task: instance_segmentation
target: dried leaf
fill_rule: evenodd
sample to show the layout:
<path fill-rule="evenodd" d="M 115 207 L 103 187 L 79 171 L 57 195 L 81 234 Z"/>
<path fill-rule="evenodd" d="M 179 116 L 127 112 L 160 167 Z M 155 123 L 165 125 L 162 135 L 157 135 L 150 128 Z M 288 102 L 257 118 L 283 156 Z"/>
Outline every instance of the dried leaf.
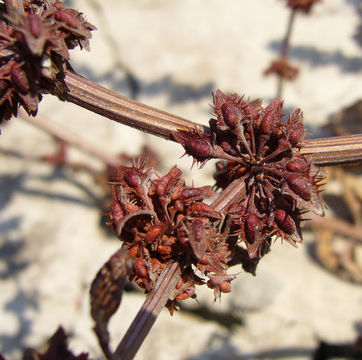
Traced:
<path fill-rule="evenodd" d="M 91 313 L 92 317 L 96 323 L 94 330 L 98 338 L 100 344 L 107 358 L 110 359 L 112 354 L 109 345 L 108 322 L 118 308 L 121 302 L 123 290 L 129 272 L 130 264 L 129 258 L 124 245 L 102 266 L 91 285 L 90 293 L 91 301 Z"/>

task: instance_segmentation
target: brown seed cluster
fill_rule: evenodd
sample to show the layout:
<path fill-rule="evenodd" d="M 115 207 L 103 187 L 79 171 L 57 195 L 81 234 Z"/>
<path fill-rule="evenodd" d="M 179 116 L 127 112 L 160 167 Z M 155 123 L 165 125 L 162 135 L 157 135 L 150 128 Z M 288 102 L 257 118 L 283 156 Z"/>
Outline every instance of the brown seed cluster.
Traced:
<path fill-rule="evenodd" d="M 68 66 L 69 50 L 77 46 L 88 49 L 88 42 L 91 37 L 91 31 L 96 28 L 86 21 L 82 13 L 70 8 L 66 8 L 62 2 L 51 0 L 29 0 L 24 2 L 25 13 L 16 13 L 11 17 L 7 14 L 5 4 L 0 4 L 0 121 L 7 120 L 13 115 L 17 116 L 17 108 L 22 105 L 29 115 L 36 115 L 38 104 L 41 99 L 41 90 L 49 86 L 62 86 L 63 71 Z"/>
<path fill-rule="evenodd" d="M 309 13 L 311 9 L 312 6 L 316 3 L 322 1 L 320 0 L 288 0 L 288 6 L 293 9 L 300 10 L 306 13 Z"/>
<path fill-rule="evenodd" d="M 230 235 L 231 222 L 225 219 L 219 212 L 215 211 L 202 200 L 215 194 L 209 187 L 194 187 L 186 186 L 184 181 L 181 177 L 182 173 L 177 167 L 173 167 L 165 176 L 159 177 L 154 174 L 152 169 L 146 170 L 144 166 L 136 166 L 128 167 L 120 166 L 118 175 L 110 179 L 113 186 L 113 196 L 112 211 L 109 215 L 111 219 L 110 223 L 117 234 L 128 248 L 128 254 L 133 261 L 133 265 L 129 273 L 129 279 L 137 284 L 148 292 L 153 288 L 158 277 L 169 261 L 178 261 L 182 270 L 182 275 L 176 286 L 174 297 L 169 300 L 168 306 L 172 314 L 175 307 L 175 300 L 183 300 L 196 297 L 195 290 L 195 284 L 206 284 L 214 290 L 215 297 L 219 297 L 221 292 L 229 292 L 231 288 L 230 282 L 236 276 L 227 274 L 228 263 L 231 259 L 237 238 Z"/>
<path fill-rule="evenodd" d="M 321 178 L 319 170 L 310 163 L 298 150 L 302 145 L 305 132 L 300 109 L 294 110 L 286 122 L 282 122 L 282 102 L 277 98 L 267 107 L 262 107 L 260 100 L 246 101 L 235 94 L 227 95 L 218 90 L 214 96 L 214 111 L 217 119 L 210 119 L 211 134 L 181 131 L 173 134 L 176 139 L 194 159 L 202 164 L 212 158 L 227 160 L 216 163 L 216 188 L 225 189 L 233 180 L 238 179 L 245 183 L 246 195 L 242 201 L 229 207 L 227 217 L 233 224 L 233 231 L 241 236 L 239 241 L 245 243 L 250 259 L 263 255 L 265 247 L 269 247 L 272 237 L 276 236 L 294 245 L 302 240 L 300 228 L 303 213 L 309 210 L 323 216 L 324 211 L 319 192 Z"/>
<path fill-rule="evenodd" d="M 294 80 L 297 76 L 299 71 L 297 67 L 293 66 L 286 58 L 280 58 L 273 61 L 272 62 L 268 69 L 266 69 L 264 73 L 265 75 L 276 74 L 281 77 L 288 80 Z"/>

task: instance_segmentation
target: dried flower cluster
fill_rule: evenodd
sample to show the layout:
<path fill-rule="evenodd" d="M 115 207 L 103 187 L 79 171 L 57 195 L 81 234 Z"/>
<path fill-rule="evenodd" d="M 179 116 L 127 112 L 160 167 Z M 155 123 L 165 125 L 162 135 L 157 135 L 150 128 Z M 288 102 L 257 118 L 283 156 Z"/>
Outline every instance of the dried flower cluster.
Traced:
<path fill-rule="evenodd" d="M 264 73 L 265 75 L 276 74 L 281 77 L 288 80 L 294 80 L 297 76 L 299 71 L 297 67 L 293 66 L 287 59 L 282 57 L 273 61 L 272 62 L 268 69 L 266 69 Z"/>
<path fill-rule="evenodd" d="M 231 288 L 230 282 L 236 277 L 227 273 L 228 266 L 240 252 L 239 244 L 244 243 L 250 260 L 255 262 L 268 251 L 273 236 L 283 239 L 294 245 L 302 240 L 300 228 L 303 213 L 309 210 L 321 215 L 325 212 L 319 193 L 320 173 L 299 151 L 304 138 L 304 127 L 300 110 L 295 110 L 286 122 L 282 121 L 282 103 L 278 98 L 265 108 L 261 104 L 261 100 L 247 101 L 236 95 L 225 95 L 219 89 L 214 96 L 214 108 L 216 119 L 210 119 L 211 134 L 182 131 L 173 133 L 174 138 L 182 144 L 188 154 L 201 164 L 212 158 L 223 159 L 216 164 L 216 188 L 224 189 L 233 181 L 237 179 L 245 185 L 246 195 L 241 201 L 231 204 L 220 213 L 202 200 L 216 194 L 207 187 L 196 188 L 186 186 L 178 168 L 174 167 L 163 177 L 156 176 L 151 169 L 146 169 L 144 165 L 119 168 L 118 175 L 111 178 L 113 198 L 109 223 L 127 248 L 127 254 L 132 260 L 132 266 L 128 274 L 129 278 L 148 292 L 154 288 L 156 281 L 168 262 L 178 262 L 183 274 L 176 287 L 174 297 L 169 300 L 168 306 L 171 312 L 176 308 L 175 301 L 195 297 L 195 285 L 207 284 L 214 292 L 216 299 L 223 292 L 229 292 Z"/>
<path fill-rule="evenodd" d="M 62 2 L 51 0 L 29 0 L 24 2 L 25 13 L 14 13 L 11 18 L 7 13 L 4 5 L 0 3 L 0 123 L 4 120 L 8 120 L 12 115 L 16 115 L 19 106 L 23 106 L 28 114 L 35 115 L 37 111 L 42 89 L 53 86 L 62 86 L 63 72 L 68 64 L 69 56 L 69 50 L 77 46 L 88 49 L 88 41 L 91 37 L 91 31 L 96 28 L 86 21 L 81 13 L 76 10 L 65 7 Z"/>
<path fill-rule="evenodd" d="M 169 300 L 168 307 L 172 313 L 175 308 L 175 300 L 182 300 L 195 296 L 195 284 L 204 284 L 205 280 L 197 275 L 193 269 L 197 269 L 199 275 L 208 277 L 207 285 L 213 289 L 216 297 L 222 292 L 230 292 L 230 282 L 236 276 L 227 274 L 227 263 L 230 261 L 237 237 L 230 235 L 231 222 L 224 219 L 222 215 L 202 200 L 215 194 L 209 187 L 187 187 L 181 176 L 182 172 L 177 167 L 173 167 L 164 177 L 156 177 L 152 169 L 146 170 L 144 166 L 124 167 L 120 166 L 118 176 L 111 178 L 113 186 L 113 199 L 110 223 L 117 235 L 121 238 L 128 249 L 128 254 L 134 262 L 129 274 L 129 279 L 137 284 L 148 292 L 153 288 L 158 277 L 169 261 L 178 261 L 182 270 L 182 277 L 177 283 L 174 298 Z"/>
<path fill-rule="evenodd" d="M 316 3 L 322 1 L 320 0 L 288 0 L 288 6 L 293 9 L 300 10 L 306 13 L 309 13 L 311 9 L 312 6 Z"/>
<path fill-rule="evenodd" d="M 238 179 L 245 183 L 246 195 L 242 201 L 229 207 L 228 216 L 233 219 L 234 231 L 240 234 L 240 241 L 245 243 L 250 259 L 262 255 L 264 245 L 268 247 L 273 235 L 294 245 L 302 240 L 300 228 L 303 213 L 309 210 L 321 215 L 324 213 L 323 204 L 319 195 L 320 173 L 299 151 L 303 141 L 305 132 L 300 109 L 295 110 L 286 122 L 282 121 L 282 103 L 278 98 L 265 108 L 261 104 L 261 100 L 247 101 L 236 95 L 225 95 L 219 89 L 214 96 L 214 111 L 217 119 L 210 119 L 211 134 L 180 131 L 174 134 L 175 139 L 182 144 L 188 154 L 201 164 L 212 158 L 225 159 L 216 163 L 217 171 L 215 175 L 217 188 L 225 189 L 233 180 Z"/>

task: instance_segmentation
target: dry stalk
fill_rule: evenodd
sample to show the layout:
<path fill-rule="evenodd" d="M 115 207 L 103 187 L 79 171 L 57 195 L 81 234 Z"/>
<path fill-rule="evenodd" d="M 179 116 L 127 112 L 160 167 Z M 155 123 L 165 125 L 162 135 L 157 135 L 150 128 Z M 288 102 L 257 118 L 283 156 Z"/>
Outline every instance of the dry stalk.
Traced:
<path fill-rule="evenodd" d="M 188 120 L 130 99 L 105 88 L 81 76 L 67 70 L 65 78 L 65 82 L 68 88 L 67 92 L 56 91 L 56 94 L 60 99 L 71 102 L 110 119 L 137 129 L 168 140 L 174 140 L 171 133 L 178 130 L 191 130 L 196 129 L 201 133 L 209 133 L 210 131 L 208 127 Z M 301 151 L 305 156 L 311 159 L 314 164 L 323 166 L 330 165 L 341 165 L 362 162 L 362 135 L 350 135 L 352 136 L 334 137 L 321 139 L 307 140 Z"/>
<path fill-rule="evenodd" d="M 284 59 L 288 59 L 289 55 L 290 46 L 290 42 L 293 26 L 295 22 L 296 13 L 297 13 L 296 9 L 291 9 L 286 32 L 283 42 L 280 53 L 280 58 Z M 283 90 L 284 80 L 283 76 L 279 75 L 278 78 L 277 93 L 277 97 L 281 98 Z"/>

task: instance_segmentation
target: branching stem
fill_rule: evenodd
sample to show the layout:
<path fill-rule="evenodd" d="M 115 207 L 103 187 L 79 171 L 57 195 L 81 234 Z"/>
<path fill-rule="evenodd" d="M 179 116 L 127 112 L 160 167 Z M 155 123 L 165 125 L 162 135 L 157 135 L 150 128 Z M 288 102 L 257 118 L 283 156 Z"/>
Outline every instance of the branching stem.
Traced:
<path fill-rule="evenodd" d="M 69 90 L 65 93 L 58 90 L 52 92 L 63 100 L 71 102 L 113 120 L 140 130 L 147 133 L 161 137 L 168 140 L 174 140 L 171 133 L 178 130 L 192 130 L 196 128 L 200 133 L 210 133 L 210 129 L 206 126 L 196 123 L 172 114 L 149 106 L 120 95 L 74 73 L 67 70 L 65 78 L 65 82 Z M 322 139 L 306 140 L 301 152 L 307 157 L 316 165 L 340 165 L 354 163 L 358 163 L 362 161 L 362 134 L 340 137 L 334 137 Z"/>

